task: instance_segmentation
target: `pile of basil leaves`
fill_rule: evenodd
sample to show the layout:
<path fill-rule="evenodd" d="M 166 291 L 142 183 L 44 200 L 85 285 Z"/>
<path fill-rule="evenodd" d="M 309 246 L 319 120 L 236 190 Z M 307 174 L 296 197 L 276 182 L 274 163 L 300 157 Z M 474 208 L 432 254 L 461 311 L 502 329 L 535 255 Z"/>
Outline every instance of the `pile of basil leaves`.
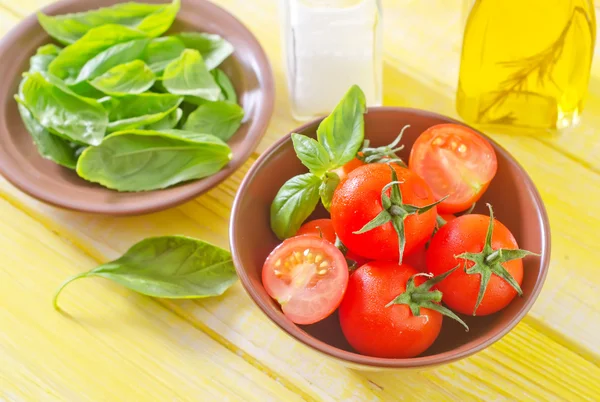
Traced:
<path fill-rule="evenodd" d="M 217 67 L 234 51 L 233 46 L 220 36 L 208 33 L 186 32 L 161 37 L 171 26 L 180 8 L 180 0 L 174 0 L 169 4 L 150 4 L 131 2 L 81 13 L 51 16 L 41 13 L 37 16 L 41 25 L 60 45 L 48 44 L 40 47 L 30 61 L 30 69 L 23 76 L 16 98 L 22 119 L 41 155 L 67 168 L 73 169 L 84 179 L 120 191 L 144 191 L 165 188 L 181 182 L 213 175 L 224 167 L 231 159 L 231 150 L 226 142 L 238 129 L 244 116 L 231 82 L 225 73 Z"/>

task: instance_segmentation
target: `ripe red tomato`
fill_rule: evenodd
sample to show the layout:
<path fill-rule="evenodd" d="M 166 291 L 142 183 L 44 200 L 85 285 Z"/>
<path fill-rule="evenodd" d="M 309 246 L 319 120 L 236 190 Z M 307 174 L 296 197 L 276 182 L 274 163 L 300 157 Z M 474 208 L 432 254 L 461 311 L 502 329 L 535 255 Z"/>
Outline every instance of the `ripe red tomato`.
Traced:
<path fill-rule="evenodd" d="M 458 124 L 440 124 L 429 128 L 418 137 L 411 150 L 409 162 L 409 168 L 415 172 L 427 182 L 437 201 L 448 195 L 450 196 L 437 206 L 440 213 L 456 213 L 465 210 L 480 198 L 497 172 L 497 159 L 493 148 L 489 142 L 473 130 Z"/>
<path fill-rule="evenodd" d="M 346 290 L 348 279 L 348 268 L 344 255 L 329 241 L 310 235 L 301 235 L 287 239 L 274 249 L 268 257 L 263 267 L 262 276 L 262 282 L 268 294 L 280 304 L 283 312 L 290 320 L 298 324 L 311 324 L 319 321 L 332 314 L 339 305 Z"/>
<path fill-rule="evenodd" d="M 332 225 L 331 220 L 326 218 L 324 219 L 317 219 L 304 223 L 300 228 L 296 234 L 297 236 L 306 234 L 321 237 L 326 240 L 335 245 L 336 235 Z"/>
<path fill-rule="evenodd" d="M 432 240 L 426 254 L 426 264 L 429 272 L 435 275 L 441 274 L 461 264 L 459 268 L 436 286 L 442 292 L 444 303 L 453 310 L 465 314 L 482 315 L 492 314 L 506 307 L 513 299 L 517 295 L 517 291 L 504 279 L 495 274 L 491 275 L 481 302 L 475 313 L 474 312 L 480 290 L 481 280 L 481 274 L 467 274 L 463 267 L 465 263 L 467 270 L 476 264 L 472 261 L 454 257 L 464 253 L 480 253 L 484 250 L 490 217 L 477 214 L 461 216 L 441 227 Z M 506 249 L 518 249 L 517 242 L 509 230 L 501 223 L 494 219 L 491 246 L 491 250 Z M 514 259 L 500 264 L 514 279 L 520 287 L 523 279 L 523 267 L 521 259 Z"/>
<path fill-rule="evenodd" d="M 365 165 L 365 162 L 362 161 L 356 157 L 341 167 L 334 170 L 335 173 L 339 176 L 340 180 L 342 180 L 346 178 L 350 172 L 361 166 Z"/>
<path fill-rule="evenodd" d="M 335 245 L 336 241 L 336 236 L 331 219 L 325 219 L 317 219 L 305 223 L 301 226 L 296 235 L 313 235 L 319 237 L 321 237 Z M 360 266 L 369 261 L 368 260 L 350 251 L 348 251 L 345 256 L 356 263 L 356 267 Z"/>
<path fill-rule="evenodd" d="M 333 226 L 342 243 L 351 251 L 366 258 L 374 260 L 399 260 L 399 246 L 398 235 L 392 223 L 388 222 L 369 231 L 359 234 L 354 233 L 361 229 L 384 210 L 382 203 L 382 189 L 392 181 L 391 166 L 396 171 L 398 181 L 402 182 L 399 186 L 402 197 L 403 205 L 413 205 L 419 207 L 423 207 L 434 202 L 432 193 L 425 181 L 412 171 L 394 164 L 385 164 L 377 163 L 359 167 L 349 174 L 347 178 L 338 185 L 333 197 L 330 210 Z M 403 255 L 409 255 L 423 245 L 430 238 L 436 223 L 436 207 L 432 208 L 426 212 L 415 214 L 409 214 L 404 220 L 404 237 L 406 242 Z M 407 212 L 401 206 L 392 213 L 393 208 L 388 210 L 393 214 Z M 386 193 L 389 197 L 391 192 L 389 188 Z"/>
<path fill-rule="evenodd" d="M 427 272 L 426 257 L 426 243 L 424 245 L 411 254 L 406 256 L 403 262 L 414 267 L 418 270 L 422 272 Z M 456 216 L 451 214 L 442 214 L 439 216 L 447 222 L 456 219 Z"/>
<path fill-rule="evenodd" d="M 431 346 L 439 334 L 442 323 L 442 313 L 421 307 L 419 316 L 414 316 L 407 304 L 396 304 L 386 307 L 387 304 L 405 291 L 409 278 L 418 273 L 414 268 L 406 264 L 399 265 L 393 262 L 376 261 L 367 263 L 354 272 L 350 277 L 347 290 L 339 309 L 339 317 L 342 330 L 350 345 L 360 353 L 370 356 L 392 358 L 407 358 L 419 355 Z M 424 281 L 423 277 L 415 277 L 415 283 L 418 287 Z"/>

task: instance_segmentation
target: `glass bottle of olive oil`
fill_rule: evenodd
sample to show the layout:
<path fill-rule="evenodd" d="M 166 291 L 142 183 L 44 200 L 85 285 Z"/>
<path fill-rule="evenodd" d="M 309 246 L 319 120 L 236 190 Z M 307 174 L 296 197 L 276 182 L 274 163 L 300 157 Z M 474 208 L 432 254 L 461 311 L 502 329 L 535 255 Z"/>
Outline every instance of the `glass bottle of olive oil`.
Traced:
<path fill-rule="evenodd" d="M 576 124 L 579 120 L 586 96 L 595 41 L 596 25 L 593 0 L 475 0 L 467 20 L 464 34 L 457 99 L 457 109 L 462 118 L 471 123 L 530 131 L 563 129 Z"/>

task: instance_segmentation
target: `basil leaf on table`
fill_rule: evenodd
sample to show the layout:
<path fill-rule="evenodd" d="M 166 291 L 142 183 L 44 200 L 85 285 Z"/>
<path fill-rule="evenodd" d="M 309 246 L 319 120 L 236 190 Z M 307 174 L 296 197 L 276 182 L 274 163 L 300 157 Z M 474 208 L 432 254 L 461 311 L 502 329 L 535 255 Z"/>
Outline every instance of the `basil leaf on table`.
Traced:
<path fill-rule="evenodd" d="M 291 178 L 281 187 L 273 201 L 270 208 L 271 228 L 279 239 L 284 239 L 294 235 L 298 230 L 302 224 L 310 215 L 314 210 L 319 200 L 319 188 L 321 184 L 321 179 L 311 173 L 306 173 Z"/>
<path fill-rule="evenodd" d="M 176 35 L 184 44 L 186 48 L 199 51 L 203 58 L 208 70 L 211 70 L 217 67 L 228 57 L 233 53 L 234 49 L 232 44 L 220 36 L 216 34 L 193 32 L 184 32 Z"/>
<path fill-rule="evenodd" d="M 178 108 L 183 100 L 180 96 L 168 94 L 142 93 L 143 94 L 129 95 L 109 98 L 102 101 L 102 105 L 108 112 L 109 121 L 107 129 L 109 133 L 122 130 L 135 128 L 155 123 L 163 119 Z"/>
<path fill-rule="evenodd" d="M 210 72 L 221 89 L 222 93 L 223 100 L 234 103 L 238 103 L 237 95 L 234 87 L 231 81 L 227 75 L 223 71 L 219 69 L 215 69 Z"/>
<path fill-rule="evenodd" d="M 183 110 L 180 108 L 178 108 L 172 112 L 162 119 L 154 123 L 148 124 L 150 125 L 143 126 L 143 129 L 148 130 L 153 130 L 158 131 L 175 128 L 177 126 L 183 115 Z"/>
<path fill-rule="evenodd" d="M 134 60 L 134 61 L 116 66 L 112 68 L 102 75 L 94 79 L 90 84 L 100 91 L 110 95 L 140 94 L 151 88 L 156 79 L 155 75 L 147 65 L 142 60 Z"/>
<path fill-rule="evenodd" d="M 82 97 L 74 93 L 59 80 L 51 75 L 42 75 L 43 73 L 37 72 L 32 74 L 26 74 L 26 79 L 21 89 L 22 102 L 42 126 L 54 133 L 74 142 L 92 145 L 98 145 L 104 137 L 108 123 L 108 113 L 96 100 Z"/>
<path fill-rule="evenodd" d="M 109 24 L 116 24 L 139 30 L 149 37 L 156 37 L 162 34 L 171 26 L 180 7 L 180 0 L 175 0 L 170 4 L 151 4 L 132 2 L 119 4 L 112 6 L 84 12 L 67 14 L 56 16 L 49 16 L 38 12 L 38 20 L 40 24 L 48 34 L 63 44 L 72 44 L 84 36 L 89 31 L 94 28 Z"/>
<path fill-rule="evenodd" d="M 68 278 L 60 287 L 54 296 L 53 303 L 55 309 L 59 310 L 58 298 L 63 289 L 72 282 L 80 278 L 100 277 L 111 280 L 129 289 L 148 296 L 163 298 L 201 298 L 221 295 L 238 280 L 231 255 L 228 251 L 203 241 L 183 236 L 165 236 L 145 239 L 134 245 L 121 257 L 91 270 Z"/>
<path fill-rule="evenodd" d="M 170 63 L 164 71 L 162 83 L 168 92 L 174 94 L 195 97 L 211 101 L 217 101 L 221 93 L 221 89 L 215 81 L 213 77 L 207 69 L 200 53 L 195 50 L 186 49 L 177 60 Z"/>
<path fill-rule="evenodd" d="M 155 74 L 161 74 L 169 63 L 179 58 L 181 54 L 185 49 L 185 46 L 181 40 L 173 36 L 166 37 L 162 37 L 150 40 L 142 56 L 142 58 L 145 62 Z"/>
<path fill-rule="evenodd" d="M 146 130 L 126 130 L 107 136 L 100 145 L 87 148 L 80 157 L 77 164 L 77 172 L 82 178 L 119 191 L 145 191 L 165 188 L 181 182 L 205 177 L 217 173 L 231 160 L 231 150 L 226 143 L 211 135 L 194 133 L 177 130 L 150 131 Z"/>
<path fill-rule="evenodd" d="M 332 113 L 321 122 L 317 130 L 317 135 L 319 143 L 326 149 L 330 156 L 334 168 L 342 166 L 354 158 L 362 145 L 364 141 L 364 117 L 363 115 L 366 111 L 366 102 L 364 94 L 358 86 L 353 85 L 335 108 Z"/>
<path fill-rule="evenodd" d="M 221 101 L 215 102 L 206 102 L 198 107 L 195 111 L 190 114 L 184 126 L 185 130 L 193 131 L 212 134 L 224 141 L 228 141 L 238 129 L 244 116 L 244 110 L 236 104 Z"/>
<path fill-rule="evenodd" d="M 30 72 L 47 72 L 49 64 L 55 59 L 62 49 L 54 44 L 48 44 L 38 48 L 35 55 L 30 58 Z"/>
<path fill-rule="evenodd" d="M 50 63 L 48 72 L 63 80 L 69 85 L 93 78 L 104 73 L 116 65 L 136 59 L 141 55 L 149 39 L 141 32 L 118 25 L 106 25 L 93 29 L 76 42 L 64 48 L 56 58 Z"/>
<path fill-rule="evenodd" d="M 30 134 L 41 156 L 54 162 L 60 165 L 74 170 L 77 162 L 77 148 L 70 142 L 58 136 L 52 134 L 37 122 L 29 110 L 19 102 L 18 109 L 22 119 L 27 130 Z"/>
<path fill-rule="evenodd" d="M 291 136 L 295 152 L 302 163 L 316 176 L 321 177 L 332 167 L 329 155 L 323 146 L 315 140 L 309 137 L 294 133 Z"/>

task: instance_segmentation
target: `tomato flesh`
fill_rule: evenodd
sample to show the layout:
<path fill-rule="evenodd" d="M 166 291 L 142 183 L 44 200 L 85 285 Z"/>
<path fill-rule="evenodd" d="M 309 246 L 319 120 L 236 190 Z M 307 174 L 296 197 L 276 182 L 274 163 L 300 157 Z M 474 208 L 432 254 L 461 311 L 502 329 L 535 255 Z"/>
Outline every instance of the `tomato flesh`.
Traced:
<path fill-rule="evenodd" d="M 311 324 L 319 321 L 332 314 L 339 305 L 346 290 L 348 279 L 348 268 L 344 255 L 330 242 L 312 235 L 301 235 L 287 239 L 272 251 L 264 263 L 262 274 L 262 282 L 268 294 L 280 304 L 283 312 L 290 320 L 297 324 Z"/>
<path fill-rule="evenodd" d="M 467 209 L 480 198 L 487 188 L 497 171 L 497 159 L 493 148 L 488 141 L 470 128 L 456 124 L 441 124 L 429 128 L 418 137 L 411 150 L 409 162 L 409 168 L 414 171 L 426 181 L 430 187 L 436 200 L 440 199 L 448 195 L 448 198 L 437 206 L 439 213 L 457 213 Z"/>

